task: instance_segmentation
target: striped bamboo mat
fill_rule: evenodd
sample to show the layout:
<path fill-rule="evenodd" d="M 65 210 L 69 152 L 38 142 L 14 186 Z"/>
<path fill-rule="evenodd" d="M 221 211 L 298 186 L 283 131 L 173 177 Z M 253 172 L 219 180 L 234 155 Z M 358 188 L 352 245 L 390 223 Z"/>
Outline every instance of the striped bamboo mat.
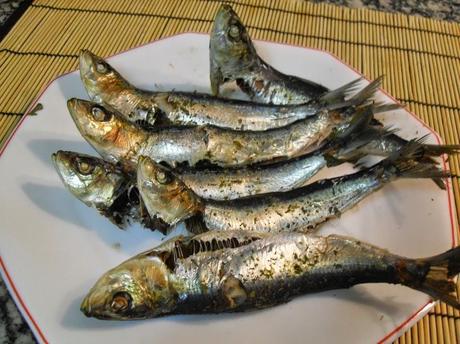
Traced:
<path fill-rule="evenodd" d="M 383 87 L 404 103 L 442 136 L 446 143 L 459 143 L 460 117 L 460 24 L 451 23 L 366 10 L 353 10 L 336 6 L 312 4 L 304 1 L 252 0 L 239 0 L 230 2 L 247 25 L 253 38 L 313 47 L 330 51 L 372 79 L 382 74 L 386 75 Z M 77 55 L 83 46 L 102 56 L 112 55 L 120 51 L 181 32 L 209 32 L 214 14 L 220 1 L 210 0 L 194 1 L 174 0 L 154 1 L 76 0 L 72 1 L 36 0 L 0 44 L 0 147 L 2 146 L 41 88 L 54 77 L 77 68 Z M 439 305 L 399 339 L 399 343 L 460 343 L 460 313 L 443 304 Z M 455 178 L 453 182 L 457 211 L 460 215 L 460 200 L 459 179 Z M 460 174 L 459 157 L 452 157 L 450 163 L 454 174 Z"/>

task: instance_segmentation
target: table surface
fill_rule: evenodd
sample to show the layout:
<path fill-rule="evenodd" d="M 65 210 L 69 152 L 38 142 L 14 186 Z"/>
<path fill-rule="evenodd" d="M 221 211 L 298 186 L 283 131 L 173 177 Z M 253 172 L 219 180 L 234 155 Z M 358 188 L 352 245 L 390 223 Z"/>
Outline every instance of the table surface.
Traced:
<path fill-rule="evenodd" d="M 460 1 L 450 0 L 437 1 L 431 0 L 327 0 L 313 0 L 317 3 L 321 2 L 345 6 L 352 8 L 360 8 L 364 7 L 389 12 L 396 12 L 452 21 L 460 22 Z M 8 293 L 4 284 L 0 277 L 0 343 L 34 343 L 35 340 L 28 326 L 25 322 Z M 11 16 L 20 6 L 25 0 L 0 0 L 0 29 Z"/>

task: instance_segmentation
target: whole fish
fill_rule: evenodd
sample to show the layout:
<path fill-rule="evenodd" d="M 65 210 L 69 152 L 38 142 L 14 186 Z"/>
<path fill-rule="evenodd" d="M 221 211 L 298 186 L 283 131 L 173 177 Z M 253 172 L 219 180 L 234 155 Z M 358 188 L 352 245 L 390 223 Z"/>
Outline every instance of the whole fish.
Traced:
<path fill-rule="evenodd" d="M 170 227 L 157 218 L 151 218 L 142 203 L 135 183 L 132 178 L 115 165 L 98 158 L 81 153 L 66 151 L 58 151 L 52 155 L 55 167 L 65 187 L 78 199 L 90 207 L 97 209 L 101 215 L 107 218 L 119 228 L 124 229 L 133 222 L 139 222 L 145 227 L 153 230 L 156 229 L 166 235 L 166 229 Z"/>
<path fill-rule="evenodd" d="M 355 80 L 333 91 L 324 94 L 304 104 L 279 106 L 264 104 L 258 104 L 246 101 L 220 98 L 200 93 L 174 92 L 150 92 L 136 88 L 124 78 L 109 64 L 103 59 L 84 49 L 80 55 L 80 76 L 91 99 L 101 105 L 118 112 L 127 119 L 147 127 L 168 125 L 209 125 L 236 130 L 242 130 L 261 131 L 285 126 L 323 111 L 336 109 L 359 105 L 363 98 L 354 96 L 347 100 L 343 99 L 355 90 L 361 79 Z"/>
<path fill-rule="evenodd" d="M 211 90 L 213 95 L 218 95 L 220 86 L 229 81 L 235 81 L 242 91 L 248 95 L 251 99 L 261 103 L 282 104 L 301 104 L 317 98 L 329 91 L 327 88 L 314 82 L 291 75 L 284 74 L 268 64 L 258 55 L 245 27 L 238 16 L 229 5 L 221 5 L 215 17 L 210 39 L 210 74 Z"/>
<path fill-rule="evenodd" d="M 202 199 L 166 168 L 145 157 L 139 160 L 137 175 L 138 189 L 149 213 L 160 218 L 171 226 L 187 219 L 186 225 L 190 232 L 196 233 L 208 230 L 238 230 L 279 232 L 286 231 L 295 231 L 302 228 L 313 230 L 320 224 L 339 215 L 388 183 L 399 178 L 444 178 L 450 174 L 439 169 L 433 164 L 423 164 L 417 162 L 420 146 L 416 141 L 409 143 L 399 152 L 371 167 L 349 175 L 319 181 L 292 191 L 266 194 L 228 201 L 216 201 Z"/>
<path fill-rule="evenodd" d="M 284 303 L 299 295 L 329 290 L 347 288 L 364 283 L 379 283 L 400 284 L 427 294 L 436 300 L 441 300 L 458 309 L 460 305 L 456 297 L 449 295 L 456 290 L 456 283 L 450 279 L 460 273 L 460 248 L 455 248 L 433 257 L 413 259 L 392 254 L 388 251 L 352 238 L 335 235 L 325 237 L 296 232 L 272 234 L 233 231 L 227 233 L 211 232 L 189 238 L 177 237 L 153 249 L 137 255 L 105 273 L 90 290 L 81 304 L 81 311 L 88 317 L 117 320 L 142 319 L 175 314 L 236 312 L 269 307 Z"/>
<path fill-rule="evenodd" d="M 183 163 L 193 166 L 200 162 L 206 162 L 223 167 L 233 167 L 249 165 L 255 163 L 276 160 L 285 160 L 306 154 L 322 147 L 325 143 L 349 130 L 362 117 L 367 115 L 369 111 L 385 111 L 393 105 L 376 106 L 372 105 L 357 110 L 353 115 L 332 111 L 323 112 L 285 127 L 261 132 L 228 130 L 210 126 L 198 127 L 181 127 L 159 128 L 154 131 L 147 131 L 134 124 L 127 121 L 117 114 L 89 101 L 70 99 L 67 104 L 72 118 L 81 134 L 105 160 L 115 163 L 119 161 L 129 169 L 135 168 L 139 155 L 148 156 L 158 162 L 164 162 L 173 166 Z"/>

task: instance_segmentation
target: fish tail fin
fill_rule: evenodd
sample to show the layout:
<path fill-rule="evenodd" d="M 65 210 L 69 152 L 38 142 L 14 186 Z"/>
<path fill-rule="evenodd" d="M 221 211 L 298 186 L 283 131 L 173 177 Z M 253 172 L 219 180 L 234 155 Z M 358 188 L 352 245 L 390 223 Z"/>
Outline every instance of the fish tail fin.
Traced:
<path fill-rule="evenodd" d="M 362 160 L 367 154 L 360 151 L 360 148 L 365 146 L 374 140 L 377 132 L 374 128 L 367 126 L 360 130 L 359 126 L 354 126 L 349 136 L 344 136 L 339 140 L 331 142 L 330 147 L 326 147 L 326 154 L 324 155 L 327 161 L 327 166 L 330 167 L 339 165 L 346 162 L 354 165 L 358 167 L 362 166 Z M 378 135 L 384 137 L 394 134 L 398 129 L 390 127 L 383 127 L 378 129 Z"/>
<path fill-rule="evenodd" d="M 453 154 L 457 154 L 460 153 L 460 145 L 452 144 L 443 144 L 439 145 L 429 144 L 424 144 L 424 147 L 426 155 L 433 156 L 439 156 L 445 154 L 449 155 Z"/>
<path fill-rule="evenodd" d="M 390 111 L 397 110 L 402 108 L 402 105 L 395 103 L 386 103 L 378 102 L 380 103 L 376 103 L 372 104 L 373 114 L 376 114 Z"/>
<path fill-rule="evenodd" d="M 372 99 L 377 91 L 380 87 L 384 76 L 380 76 L 353 96 L 346 100 L 333 103 L 327 103 L 327 109 L 332 110 L 347 107 L 355 107 L 368 104 Z"/>
<path fill-rule="evenodd" d="M 384 112 L 390 109 L 395 109 L 399 108 L 398 104 L 368 104 L 353 110 L 350 114 L 345 114 L 347 119 L 345 125 L 338 127 L 331 137 L 334 141 L 341 140 L 345 138 L 348 140 L 353 139 L 367 129 L 369 129 L 372 122 L 376 113 Z M 382 135 L 391 134 L 391 132 L 385 129 L 381 129 Z"/>
<path fill-rule="evenodd" d="M 433 163 L 424 161 L 424 154 L 423 145 L 420 140 L 411 140 L 398 151 L 394 153 L 384 160 L 379 163 L 373 168 L 380 176 L 383 181 L 390 181 L 399 178 L 427 178 L 444 179 L 450 177 L 451 173 L 449 171 L 445 171 L 439 168 Z"/>
<path fill-rule="evenodd" d="M 338 88 L 325 93 L 320 98 L 320 102 L 331 105 L 333 110 L 333 104 L 339 104 L 343 102 L 348 95 L 355 91 L 359 84 L 363 79 L 363 77 L 360 77 Z"/>
<path fill-rule="evenodd" d="M 452 294 L 456 289 L 456 283 L 451 279 L 460 273 L 460 247 L 456 247 L 445 252 L 439 255 L 428 258 L 420 259 L 416 261 L 419 266 L 424 266 L 425 273 L 422 279 L 422 281 L 414 284 L 410 282 L 407 285 L 426 293 L 435 299 L 440 300 L 448 304 L 457 309 L 460 309 L 460 301 Z"/>

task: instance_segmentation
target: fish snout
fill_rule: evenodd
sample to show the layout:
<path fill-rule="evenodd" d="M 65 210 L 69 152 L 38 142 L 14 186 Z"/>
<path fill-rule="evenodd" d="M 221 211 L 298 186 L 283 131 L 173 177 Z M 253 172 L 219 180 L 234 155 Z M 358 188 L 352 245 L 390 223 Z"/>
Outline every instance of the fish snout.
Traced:
<path fill-rule="evenodd" d="M 82 76 L 86 76 L 87 74 L 92 72 L 92 67 L 94 63 L 93 59 L 93 55 L 90 51 L 83 49 L 80 52 L 79 58 L 80 72 Z"/>
<path fill-rule="evenodd" d="M 88 317 L 92 317 L 91 306 L 89 299 L 89 296 L 86 296 L 83 300 L 81 304 L 80 309 L 83 314 Z"/>

